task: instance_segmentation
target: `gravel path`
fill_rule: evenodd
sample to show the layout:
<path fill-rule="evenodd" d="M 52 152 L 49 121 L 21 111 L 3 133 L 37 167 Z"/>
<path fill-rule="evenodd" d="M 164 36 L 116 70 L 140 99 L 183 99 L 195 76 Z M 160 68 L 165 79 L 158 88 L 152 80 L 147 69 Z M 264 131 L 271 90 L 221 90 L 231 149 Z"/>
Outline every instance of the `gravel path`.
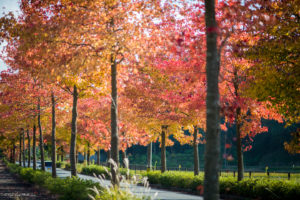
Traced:
<path fill-rule="evenodd" d="M 46 192 L 32 186 L 31 184 L 25 183 L 20 180 L 9 173 L 3 162 L 4 161 L 0 161 L 0 200 L 55 200 L 55 198 L 53 198 L 48 194 Z"/>

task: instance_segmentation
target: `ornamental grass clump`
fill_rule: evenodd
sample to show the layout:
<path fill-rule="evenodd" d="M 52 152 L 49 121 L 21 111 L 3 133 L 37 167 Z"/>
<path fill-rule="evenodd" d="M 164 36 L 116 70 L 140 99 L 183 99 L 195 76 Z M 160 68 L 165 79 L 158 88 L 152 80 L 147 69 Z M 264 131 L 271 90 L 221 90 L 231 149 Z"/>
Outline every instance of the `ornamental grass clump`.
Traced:
<path fill-rule="evenodd" d="M 129 163 L 127 157 L 124 162 L 126 169 L 126 174 L 122 175 L 119 171 L 118 165 L 111 158 L 108 162 L 112 165 L 111 169 L 117 174 L 117 180 L 120 184 L 120 186 L 114 185 L 110 182 L 109 184 L 105 181 L 107 174 L 112 181 L 112 175 L 105 166 L 104 169 L 105 173 L 98 175 L 95 174 L 93 175 L 99 179 L 100 186 L 105 189 L 100 191 L 97 187 L 88 188 L 94 192 L 94 196 L 89 194 L 89 197 L 93 200 L 108 200 L 106 199 L 115 200 L 152 200 L 156 198 L 157 194 L 156 192 L 152 197 L 150 193 L 149 181 L 148 183 L 147 177 L 137 176 L 130 176 Z M 134 195 L 133 191 L 138 191 L 139 196 Z M 136 186 L 141 183 L 144 186 Z"/>

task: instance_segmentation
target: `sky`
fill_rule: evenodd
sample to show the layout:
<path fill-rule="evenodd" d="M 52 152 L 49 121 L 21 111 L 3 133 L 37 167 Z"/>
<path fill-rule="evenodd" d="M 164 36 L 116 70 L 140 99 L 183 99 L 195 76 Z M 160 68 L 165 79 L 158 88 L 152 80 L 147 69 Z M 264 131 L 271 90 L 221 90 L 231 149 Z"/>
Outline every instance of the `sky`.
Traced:
<path fill-rule="evenodd" d="M 7 13 L 11 11 L 15 14 L 18 15 L 19 5 L 19 0 L 0 0 L 0 17 L 1 17 L 5 14 L 3 13 Z M 7 69 L 7 67 L 1 59 L 0 60 L 0 71 Z M 1 44 L 3 45 L 0 45 L 0 54 L 2 54 L 2 49 L 5 44 Z"/>

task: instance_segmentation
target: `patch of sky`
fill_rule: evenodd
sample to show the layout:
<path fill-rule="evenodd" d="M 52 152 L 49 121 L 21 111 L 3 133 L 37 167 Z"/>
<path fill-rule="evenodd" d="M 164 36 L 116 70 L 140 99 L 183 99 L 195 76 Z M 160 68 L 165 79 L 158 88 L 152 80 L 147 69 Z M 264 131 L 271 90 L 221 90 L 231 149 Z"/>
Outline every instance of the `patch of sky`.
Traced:
<path fill-rule="evenodd" d="M 19 0 L 0 0 L 0 17 L 2 17 L 6 14 L 10 12 L 11 12 L 16 16 L 20 15 L 19 14 L 19 9 L 20 11 L 19 4 Z M 0 72 L 7 69 L 8 68 L 7 66 L 1 58 L 0 60 Z M 6 44 L 4 41 L 1 45 L 0 43 L 0 52 L 1 56 L 5 55 L 3 51 L 2 52 L 3 48 Z"/>

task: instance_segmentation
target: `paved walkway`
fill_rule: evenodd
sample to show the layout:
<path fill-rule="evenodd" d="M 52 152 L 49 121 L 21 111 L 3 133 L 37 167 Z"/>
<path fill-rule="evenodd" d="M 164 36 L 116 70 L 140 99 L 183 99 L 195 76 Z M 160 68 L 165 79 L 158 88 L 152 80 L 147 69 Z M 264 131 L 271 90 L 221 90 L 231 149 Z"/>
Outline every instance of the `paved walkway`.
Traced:
<path fill-rule="evenodd" d="M 4 163 L 0 159 L 0 200 L 17 200 L 15 199 L 22 200 L 54 200 L 54 198 L 51 198 L 49 195 L 37 188 L 35 188 L 31 185 L 23 182 L 11 175 L 5 167 Z"/>
<path fill-rule="evenodd" d="M 149 196 L 153 197 L 157 192 L 157 195 L 155 199 L 162 200 L 201 200 L 204 199 L 200 196 L 185 194 L 177 192 L 170 191 L 158 189 L 152 189 L 149 191 L 145 191 L 145 188 L 141 186 L 130 186 L 130 189 L 135 195 L 140 196 Z M 69 177 L 70 175 L 70 171 L 63 170 L 58 168 L 57 171 L 57 175 L 62 178 Z M 91 180 L 95 182 L 100 182 L 100 180 L 96 178 L 91 176 L 83 175 L 79 174 L 78 176 L 83 179 L 90 180 Z M 110 183 L 110 181 L 106 180 L 103 183 L 103 184 L 108 186 Z M 121 185 L 121 187 L 126 187 L 123 185 Z"/>
<path fill-rule="evenodd" d="M 129 186 L 131 192 L 136 195 L 139 196 L 148 196 L 152 197 L 157 194 L 157 195 L 155 199 L 160 200 L 204 200 L 201 196 L 186 194 L 178 192 L 171 191 L 160 189 L 151 188 L 151 190 L 147 192 L 143 186 L 130 185 L 132 186 Z M 57 176 L 61 178 L 71 177 L 71 172 L 63 169 L 57 168 Z M 78 174 L 78 177 L 87 180 L 91 180 L 95 182 L 100 182 L 100 180 L 99 179 L 92 176 Z M 100 184 L 103 186 L 107 186 L 111 185 L 109 180 L 105 180 Z M 124 185 L 121 185 L 121 188 L 128 187 L 128 186 Z M 2 200 L 1 197 L 0 195 L 0 200 Z"/>

